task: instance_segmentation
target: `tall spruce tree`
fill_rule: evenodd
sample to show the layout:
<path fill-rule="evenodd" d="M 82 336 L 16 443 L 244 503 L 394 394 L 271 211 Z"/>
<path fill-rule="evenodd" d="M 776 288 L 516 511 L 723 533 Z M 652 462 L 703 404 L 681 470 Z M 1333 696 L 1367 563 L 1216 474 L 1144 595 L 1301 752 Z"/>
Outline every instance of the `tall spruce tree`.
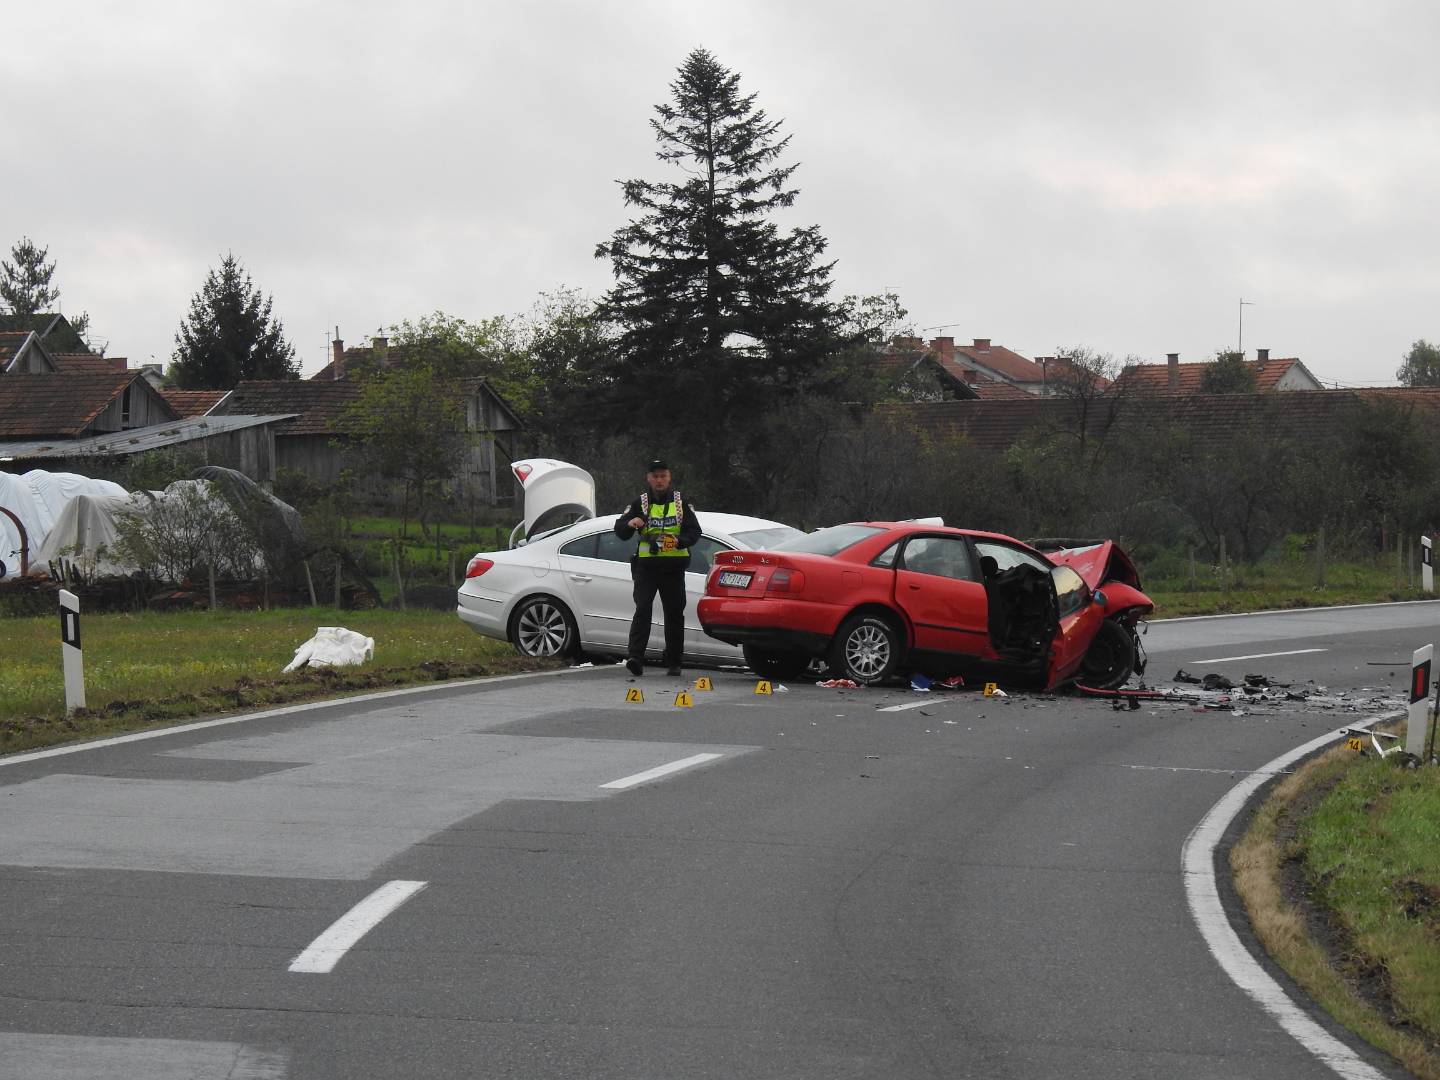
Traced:
<path fill-rule="evenodd" d="M 818 262 L 827 245 L 817 226 L 784 230 L 773 220 L 776 212 L 792 206 L 798 192 L 788 185 L 797 166 L 779 164 L 790 137 L 779 137 L 780 125 L 739 91 L 739 76 L 724 68 L 707 50 L 697 49 L 687 57 L 671 87 L 674 102 L 657 106 L 651 124 L 659 144 L 657 157 L 683 175 L 673 183 L 635 179 L 620 182 L 625 203 L 640 215 L 596 248 L 596 257 L 612 260 L 616 284 L 599 306 L 598 316 L 618 330 L 615 343 L 591 381 L 612 419 L 633 434 L 640 418 L 660 428 L 645 434 L 657 449 L 668 446 L 705 465 L 707 491 L 712 498 L 727 486 L 732 493 L 755 463 L 743 451 L 762 432 L 765 415 L 779 410 L 823 370 L 823 361 L 840 347 L 840 311 L 828 301 L 831 265 Z M 664 429 L 672 419 L 683 424 L 683 432 Z"/>
<path fill-rule="evenodd" d="M 186 389 L 231 389 L 242 380 L 299 378 L 299 366 L 292 347 L 284 338 L 281 324 L 272 315 L 272 298 L 262 296 L 233 254 L 227 254 L 218 271 L 210 270 L 200 292 L 192 298 L 191 310 L 176 336 L 176 351 L 168 375 L 178 387 Z"/>
<path fill-rule="evenodd" d="M 11 253 L 14 261 L 0 261 L 0 299 L 4 302 L 6 313 L 27 318 L 50 310 L 50 306 L 59 298 L 59 289 L 50 285 L 55 266 L 54 261 L 46 262 L 49 248 L 39 249 L 28 237 L 24 237 L 13 246 Z"/>

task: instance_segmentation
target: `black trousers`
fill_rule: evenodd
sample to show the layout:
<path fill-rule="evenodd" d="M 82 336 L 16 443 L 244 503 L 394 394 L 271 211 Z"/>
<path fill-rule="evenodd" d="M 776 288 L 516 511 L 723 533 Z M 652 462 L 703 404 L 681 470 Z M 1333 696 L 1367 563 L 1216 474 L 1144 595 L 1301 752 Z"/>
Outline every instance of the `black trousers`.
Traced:
<path fill-rule="evenodd" d="M 684 563 L 689 560 L 651 559 L 636 559 L 632 562 L 633 596 L 636 605 L 628 641 L 628 657 L 643 663 L 651 629 L 654 600 L 658 592 L 661 601 L 664 618 L 664 653 L 662 661 L 666 666 L 679 666 L 682 662 L 684 643 L 684 611 L 686 602 Z"/>

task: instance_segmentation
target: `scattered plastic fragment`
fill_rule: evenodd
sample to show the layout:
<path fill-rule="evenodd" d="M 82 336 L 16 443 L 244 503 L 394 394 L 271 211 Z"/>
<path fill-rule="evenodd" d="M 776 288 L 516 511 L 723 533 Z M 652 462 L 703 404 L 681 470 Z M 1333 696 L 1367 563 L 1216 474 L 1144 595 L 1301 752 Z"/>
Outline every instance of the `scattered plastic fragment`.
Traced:
<path fill-rule="evenodd" d="M 780 684 L 774 684 L 772 687 L 773 693 L 788 693 L 788 687 Z"/>
<path fill-rule="evenodd" d="M 820 681 L 815 684 L 819 687 L 828 688 L 844 688 L 851 689 L 858 688 L 858 684 L 852 680 L 841 678 L 839 679 L 831 679 Z"/>
<path fill-rule="evenodd" d="M 910 685 L 910 690 L 918 692 L 929 692 L 935 681 L 923 674 L 916 673 L 911 676 Z"/>
<path fill-rule="evenodd" d="M 1234 684 L 1229 679 L 1222 675 L 1215 673 L 1211 673 L 1204 676 L 1200 681 L 1201 688 L 1207 690 L 1230 690 L 1234 688 Z"/>

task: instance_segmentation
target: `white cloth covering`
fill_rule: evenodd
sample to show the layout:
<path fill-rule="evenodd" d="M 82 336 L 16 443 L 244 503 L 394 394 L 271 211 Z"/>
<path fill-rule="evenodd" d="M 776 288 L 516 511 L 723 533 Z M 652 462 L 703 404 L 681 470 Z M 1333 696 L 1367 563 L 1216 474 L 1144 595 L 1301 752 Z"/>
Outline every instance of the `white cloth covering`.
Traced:
<path fill-rule="evenodd" d="M 342 627 L 319 627 L 314 637 L 301 645 L 296 651 L 294 659 L 283 670 L 289 672 L 304 666 L 316 667 L 358 665 L 374 657 L 374 639 Z"/>

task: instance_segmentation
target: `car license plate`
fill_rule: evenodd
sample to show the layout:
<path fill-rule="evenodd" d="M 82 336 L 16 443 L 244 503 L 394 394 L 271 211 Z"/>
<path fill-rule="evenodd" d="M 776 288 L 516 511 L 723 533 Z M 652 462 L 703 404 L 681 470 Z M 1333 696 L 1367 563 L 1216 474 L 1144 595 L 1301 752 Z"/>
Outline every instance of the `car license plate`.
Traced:
<path fill-rule="evenodd" d="M 753 576 L 751 572 L 728 570 L 721 572 L 718 578 L 718 584 L 723 587 L 738 588 L 748 588 Z"/>

